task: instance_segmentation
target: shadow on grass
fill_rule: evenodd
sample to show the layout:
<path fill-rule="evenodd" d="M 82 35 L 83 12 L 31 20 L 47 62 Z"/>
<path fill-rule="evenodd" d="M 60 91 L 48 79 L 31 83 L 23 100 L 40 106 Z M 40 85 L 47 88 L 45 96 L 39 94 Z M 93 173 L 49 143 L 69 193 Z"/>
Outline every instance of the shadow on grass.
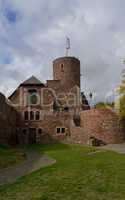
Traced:
<path fill-rule="evenodd" d="M 54 151 L 60 151 L 65 150 L 70 148 L 70 146 L 66 144 L 60 143 L 54 143 L 50 144 L 35 144 L 22 146 L 22 148 L 26 151 L 35 151 L 33 150 L 43 153 L 47 151 L 47 152 Z"/>
<path fill-rule="evenodd" d="M 0 144 L 0 149 L 9 149 L 11 147 L 9 145 L 5 144 Z"/>

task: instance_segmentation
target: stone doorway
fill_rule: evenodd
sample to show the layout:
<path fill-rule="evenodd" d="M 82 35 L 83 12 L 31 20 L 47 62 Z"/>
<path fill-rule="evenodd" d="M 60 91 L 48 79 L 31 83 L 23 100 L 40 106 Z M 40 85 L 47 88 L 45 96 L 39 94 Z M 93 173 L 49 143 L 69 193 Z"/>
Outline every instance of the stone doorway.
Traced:
<path fill-rule="evenodd" d="M 32 144 L 36 143 L 36 128 L 29 128 L 29 144 Z"/>
<path fill-rule="evenodd" d="M 92 146 L 102 146 L 107 144 L 103 141 L 95 137 L 90 137 L 89 140 L 89 145 Z"/>

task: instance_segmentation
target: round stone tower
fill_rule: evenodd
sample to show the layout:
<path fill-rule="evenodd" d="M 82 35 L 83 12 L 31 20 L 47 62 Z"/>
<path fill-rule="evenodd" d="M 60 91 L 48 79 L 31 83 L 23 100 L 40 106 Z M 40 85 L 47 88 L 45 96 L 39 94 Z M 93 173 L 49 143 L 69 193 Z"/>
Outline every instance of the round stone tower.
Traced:
<path fill-rule="evenodd" d="M 53 76 L 54 80 L 59 80 L 61 81 L 61 85 L 66 89 L 71 89 L 75 86 L 81 87 L 80 86 L 80 63 L 79 59 L 78 59 L 74 57 L 60 57 L 62 58 L 57 58 L 57 59 L 53 61 Z"/>

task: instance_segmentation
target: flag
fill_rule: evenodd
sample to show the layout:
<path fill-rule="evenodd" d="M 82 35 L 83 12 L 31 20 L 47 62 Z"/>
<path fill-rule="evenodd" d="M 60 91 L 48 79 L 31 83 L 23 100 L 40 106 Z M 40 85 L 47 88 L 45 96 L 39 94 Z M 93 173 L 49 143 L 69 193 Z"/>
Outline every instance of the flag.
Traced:
<path fill-rule="evenodd" d="M 70 38 L 67 37 L 66 40 L 66 48 L 67 50 L 70 49 Z"/>

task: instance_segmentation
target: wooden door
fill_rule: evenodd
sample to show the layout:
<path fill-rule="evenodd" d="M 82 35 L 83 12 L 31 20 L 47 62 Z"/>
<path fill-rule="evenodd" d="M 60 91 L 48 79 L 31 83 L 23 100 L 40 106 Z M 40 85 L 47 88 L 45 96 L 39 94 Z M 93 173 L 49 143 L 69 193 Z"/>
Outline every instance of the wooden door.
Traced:
<path fill-rule="evenodd" d="M 29 131 L 29 143 L 32 144 L 36 143 L 36 128 L 30 128 Z"/>

